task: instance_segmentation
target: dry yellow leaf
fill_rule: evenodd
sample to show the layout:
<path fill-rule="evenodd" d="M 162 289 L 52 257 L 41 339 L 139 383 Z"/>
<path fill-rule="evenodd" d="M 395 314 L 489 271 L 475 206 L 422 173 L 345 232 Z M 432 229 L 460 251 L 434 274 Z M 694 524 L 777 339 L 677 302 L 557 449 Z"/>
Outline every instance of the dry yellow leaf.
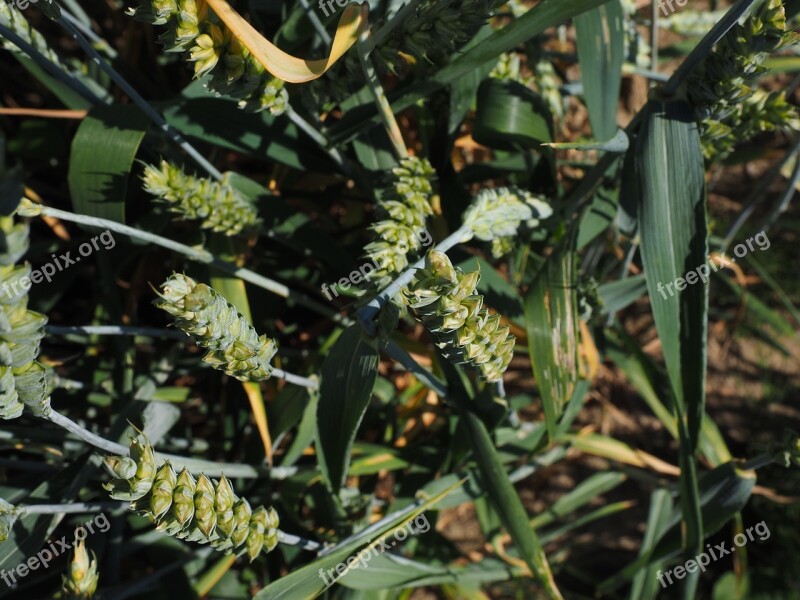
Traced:
<path fill-rule="evenodd" d="M 368 5 L 350 4 L 344 10 L 338 24 L 329 57 L 323 59 L 307 60 L 296 57 L 285 52 L 267 40 L 224 0 L 207 0 L 209 6 L 225 24 L 233 34 L 269 72 L 276 77 L 290 83 L 304 83 L 319 78 L 349 50 L 358 39 L 368 20 Z"/>

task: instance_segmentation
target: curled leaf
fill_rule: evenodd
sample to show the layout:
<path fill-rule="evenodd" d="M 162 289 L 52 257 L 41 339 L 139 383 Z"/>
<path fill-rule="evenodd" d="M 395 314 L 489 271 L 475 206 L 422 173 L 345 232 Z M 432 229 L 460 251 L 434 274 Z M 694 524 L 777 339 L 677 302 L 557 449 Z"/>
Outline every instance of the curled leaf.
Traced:
<path fill-rule="evenodd" d="M 290 83 L 305 83 L 319 78 L 348 51 L 358 39 L 361 32 L 367 25 L 368 5 L 350 4 L 343 12 L 338 24 L 329 56 L 323 59 L 307 60 L 296 57 L 285 52 L 267 40 L 224 0 L 208 0 L 208 4 L 214 12 L 266 70 L 276 77 Z"/>

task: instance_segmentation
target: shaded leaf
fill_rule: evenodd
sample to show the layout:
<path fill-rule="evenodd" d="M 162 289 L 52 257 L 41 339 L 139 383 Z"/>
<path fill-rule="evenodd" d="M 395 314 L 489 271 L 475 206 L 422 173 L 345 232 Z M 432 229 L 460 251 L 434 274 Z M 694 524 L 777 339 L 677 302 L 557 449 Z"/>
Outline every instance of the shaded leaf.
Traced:
<path fill-rule="evenodd" d="M 359 426 L 368 406 L 377 377 L 378 351 L 363 338 L 360 327 L 355 325 L 344 331 L 334 345 L 322 366 L 319 403 L 317 409 L 317 446 L 321 470 L 326 481 L 333 490 L 338 490 L 343 485 L 348 468 L 352 446 Z"/>
<path fill-rule="evenodd" d="M 75 212 L 125 223 L 125 206 L 129 179 L 136 153 L 143 138 L 148 121 L 146 117 L 138 108 L 128 105 L 113 105 L 93 108 L 82 122 L 72 143 L 69 166 L 68 183 Z"/>

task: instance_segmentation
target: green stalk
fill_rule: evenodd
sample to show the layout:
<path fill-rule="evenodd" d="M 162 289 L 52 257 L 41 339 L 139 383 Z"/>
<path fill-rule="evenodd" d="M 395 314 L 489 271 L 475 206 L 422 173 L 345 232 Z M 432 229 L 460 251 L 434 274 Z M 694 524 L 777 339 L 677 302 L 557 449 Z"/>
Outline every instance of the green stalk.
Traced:
<path fill-rule="evenodd" d="M 204 473 L 209 476 L 219 477 L 223 474 L 235 478 L 262 478 L 266 475 L 273 479 L 284 479 L 292 476 L 297 473 L 297 468 L 291 467 L 255 468 L 247 464 L 235 463 L 220 463 L 156 452 L 156 459 L 160 462 L 168 461 L 177 468 L 185 467 L 195 473 Z M 115 455 L 129 456 L 129 448 L 120 444 L 105 439 L 87 430 L 67 417 L 53 409 L 47 416 L 43 418 L 63 428 L 85 442 L 101 450 Z"/>
<path fill-rule="evenodd" d="M 372 46 L 370 40 L 370 29 L 365 29 L 356 45 L 361 66 L 367 81 L 367 86 L 378 109 L 378 113 L 391 141 L 398 159 L 402 159 L 408 157 L 408 151 L 403 140 L 402 134 L 390 104 L 380 83 L 370 56 Z"/>

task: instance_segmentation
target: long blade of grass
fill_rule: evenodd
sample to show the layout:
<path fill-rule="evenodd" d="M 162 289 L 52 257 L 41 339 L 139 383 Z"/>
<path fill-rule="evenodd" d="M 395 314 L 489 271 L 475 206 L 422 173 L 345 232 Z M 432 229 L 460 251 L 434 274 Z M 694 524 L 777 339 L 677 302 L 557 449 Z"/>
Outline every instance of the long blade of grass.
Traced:
<path fill-rule="evenodd" d="M 683 101 L 665 102 L 653 100 L 647 106 L 644 125 L 639 142 L 639 181 L 641 188 L 639 208 L 642 260 L 657 331 L 661 342 L 672 391 L 673 411 L 678 422 L 685 553 L 692 556 L 701 552 L 703 527 L 698 494 L 695 453 L 704 410 L 707 348 L 708 279 L 687 286 L 683 276 L 706 263 L 708 252 L 704 163 L 697 126 L 690 106 Z M 688 579 L 687 586 L 691 588 L 696 579 Z M 675 284 L 676 294 L 667 295 Z"/>
<path fill-rule="evenodd" d="M 669 492 L 663 489 L 657 489 L 651 495 L 647 526 L 640 550 L 640 557 L 651 552 L 654 546 L 664 533 L 668 525 L 672 510 L 672 501 Z M 653 600 L 656 596 L 657 590 L 657 569 L 660 563 L 654 563 L 639 571 L 633 579 L 629 596 L 629 600 Z"/>
<path fill-rule="evenodd" d="M 369 404 L 376 379 L 379 359 L 378 350 L 363 339 L 359 326 L 350 326 L 336 342 L 322 366 L 320 396 L 317 412 L 317 446 L 320 466 L 326 482 L 332 490 L 338 491 L 344 483 L 348 468 L 353 443 L 359 426 Z"/>
<path fill-rule="evenodd" d="M 546 555 L 536 532 L 529 522 L 527 514 L 521 500 L 509 478 L 486 427 L 479 417 L 469 410 L 462 410 L 461 424 L 472 444 L 474 458 L 478 466 L 494 508 L 526 563 L 549 598 L 556 599 L 562 598 L 554 579 Z"/>
<path fill-rule="evenodd" d="M 619 0 L 614 0 L 576 17 L 574 21 L 576 32 L 577 47 L 584 95 L 594 136 L 599 140 L 610 140 L 617 131 L 616 116 L 622 78 L 622 67 L 624 60 L 625 35 L 623 31 L 623 10 Z"/>
<path fill-rule="evenodd" d="M 541 397 L 549 436 L 552 442 L 557 436 L 558 422 L 578 380 L 578 323 L 575 278 L 575 228 L 566 243 L 550 256 L 537 275 L 525 300 L 525 315 L 532 368 Z"/>

